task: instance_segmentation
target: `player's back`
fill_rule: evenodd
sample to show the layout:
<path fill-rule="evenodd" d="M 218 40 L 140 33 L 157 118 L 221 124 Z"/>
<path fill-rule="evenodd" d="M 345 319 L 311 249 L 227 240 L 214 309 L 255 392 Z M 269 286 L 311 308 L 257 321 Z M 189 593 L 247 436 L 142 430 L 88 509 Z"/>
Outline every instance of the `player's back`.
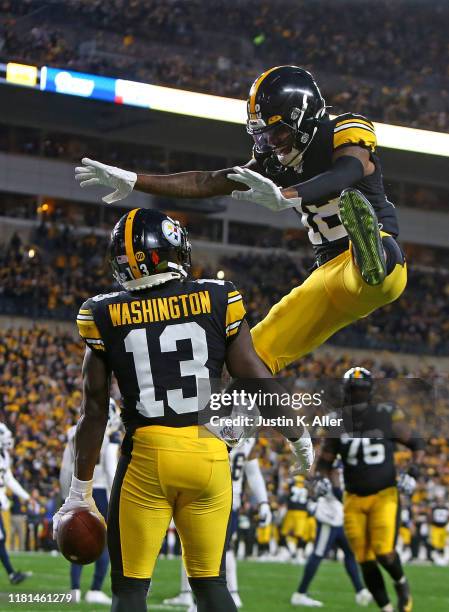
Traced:
<path fill-rule="evenodd" d="M 227 344 L 238 331 L 244 312 L 241 296 L 232 283 L 205 279 L 196 281 L 174 280 L 150 289 L 138 291 L 125 291 L 92 297 L 81 307 L 77 321 L 81 335 L 89 346 L 104 358 L 116 376 L 123 399 L 122 417 L 127 430 L 149 425 L 161 425 L 171 427 L 186 427 L 198 423 L 198 411 L 204 407 L 209 399 L 210 379 L 220 379 L 226 354 Z"/>

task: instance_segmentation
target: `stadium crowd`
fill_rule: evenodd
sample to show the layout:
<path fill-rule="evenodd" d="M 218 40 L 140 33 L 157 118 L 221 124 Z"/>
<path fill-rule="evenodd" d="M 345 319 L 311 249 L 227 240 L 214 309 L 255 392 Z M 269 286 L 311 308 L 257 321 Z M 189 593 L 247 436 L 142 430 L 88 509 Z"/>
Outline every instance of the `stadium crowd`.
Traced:
<path fill-rule="evenodd" d="M 195 0 L 187 3 L 180 0 L 137 0 L 131 3 L 121 0 L 105 3 L 95 0 L 70 0 L 45 6 L 37 0 L 3 0 L 0 36 L 0 58 L 103 74 L 233 97 L 246 97 L 250 83 L 267 66 L 288 63 L 299 64 L 313 71 L 320 80 L 327 102 L 339 113 L 353 108 L 375 120 L 411 125 L 443 131 L 448 130 L 449 80 L 445 58 L 447 34 L 444 25 L 449 17 L 447 3 L 437 0 L 430 5 L 423 0 L 415 2 L 411 11 L 406 0 L 377 2 L 375 11 L 371 3 L 349 0 L 337 4 L 322 0 L 314 2 L 283 0 L 275 4 L 253 0 L 230 2 L 217 0 L 211 5 Z"/>
<path fill-rule="evenodd" d="M 12 455 L 14 474 L 32 497 L 28 504 L 20 504 L 17 499 L 13 500 L 12 515 L 25 517 L 28 527 L 27 547 L 32 548 L 52 547 L 49 525 L 59 494 L 59 468 L 66 439 L 66 431 L 77 419 L 81 396 L 81 368 L 83 345 L 68 328 L 36 324 L 30 328 L 3 328 L 0 332 L 0 418 L 13 432 L 16 442 Z M 449 488 L 448 401 L 448 381 L 432 367 L 420 367 L 415 371 L 373 358 L 362 360 L 361 365 L 370 368 L 376 378 L 388 377 L 393 385 L 398 385 L 395 395 L 399 404 L 407 411 L 412 423 L 428 441 L 425 460 L 414 503 L 423 505 L 432 501 L 439 487 Z M 282 442 L 262 436 L 258 443 L 258 452 L 274 510 L 283 505 L 289 460 L 288 453 Z M 353 363 L 350 355 L 308 355 L 298 364 L 289 368 L 285 375 L 297 385 L 308 379 L 336 381 Z M 434 402 L 410 402 L 410 393 L 400 383 L 399 376 L 417 376 L 436 387 L 444 389 Z M 250 523 L 254 526 L 255 509 L 249 494 L 241 512 L 250 516 Z M 440 423 L 425 430 L 420 426 L 434 418 L 435 413 L 441 415 Z M 408 458 L 406 450 L 397 454 L 399 466 Z M 113 395 L 118 398 L 116 387 L 113 385 Z"/>
<path fill-rule="evenodd" d="M 40 223 L 26 245 L 17 233 L 0 250 L 0 313 L 32 317 L 73 320 L 81 303 L 92 295 L 109 292 L 114 288 L 110 274 L 105 264 L 107 238 L 94 233 L 80 234 L 69 228 L 55 223 Z M 411 267 L 407 290 L 399 300 L 339 332 L 333 339 L 333 343 L 340 346 L 363 346 L 369 348 L 438 355 L 448 355 L 447 337 L 449 329 L 449 274 L 444 268 L 430 273 Z M 285 295 L 305 278 L 312 263 L 310 256 L 302 258 L 296 263 L 287 255 L 276 255 L 271 252 L 265 255 L 242 254 L 223 258 L 220 264 L 228 277 L 233 279 L 243 292 L 248 310 L 248 319 L 252 325 L 263 318 L 271 306 Z M 193 271 L 195 276 L 215 275 L 210 269 L 199 260 Z"/>

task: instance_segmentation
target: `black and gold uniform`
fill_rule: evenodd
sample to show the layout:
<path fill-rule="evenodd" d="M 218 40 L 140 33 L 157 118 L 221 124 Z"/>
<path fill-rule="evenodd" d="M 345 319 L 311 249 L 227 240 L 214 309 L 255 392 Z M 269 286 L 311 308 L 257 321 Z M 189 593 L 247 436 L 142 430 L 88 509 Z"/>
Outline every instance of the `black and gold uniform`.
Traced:
<path fill-rule="evenodd" d="M 352 409 L 350 414 L 344 410 L 343 415 L 347 431 L 339 437 L 326 439 L 323 450 L 335 456 L 340 455 L 343 464 L 345 488 L 344 503 L 344 529 L 359 564 L 389 553 L 394 550 L 399 523 L 399 496 L 396 484 L 396 470 L 394 462 L 394 453 L 396 438 L 392 425 L 404 419 L 403 413 L 390 404 L 368 404 L 363 409 Z"/>
<path fill-rule="evenodd" d="M 305 485 L 305 481 L 303 476 L 296 476 L 288 483 L 287 506 L 287 511 L 281 527 L 281 536 L 292 536 L 303 541 L 307 540 L 308 517 L 307 506 L 308 496 L 308 491 Z"/>
<path fill-rule="evenodd" d="M 404 259 L 396 240 L 399 230 L 395 208 L 385 194 L 374 123 L 364 116 L 354 113 L 346 113 L 332 119 L 326 113 L 325 103 L 312 76 L 303 69 L 293 66 L 279 66 L 266 71 L 254 83 L 249 94 L 247 129 L 255 140 L 253 160 L 247 167 L 268 178 L 281 188 L 295 186 L 302 201 L 295 210 L 307 232 L 316 256 L 316 267 L 310 276 L 272 308 L 268 314 L 251 332 L 256 350 L 272 372 L 276 372 L 310 352 L 340 329 L 399 297 L 406 286 L 407 273 Z M 358 190 L 373 207 L 381 233 L 384 250 L 389 260 L 384 281 L 374 286 L 364 281 L 353 257 L 352 248 L 339 206 L 341 191 L 346 187 Z M 355 147 L 365 149 L 369 155 L 371 173 L 357 175 L 357 160 L 344 152 Z M 286 160 L 278 143 L 293 142 L 293 147 Z M 349 168 L 349 175 L 359 178 L 344 178 Z"/>
<path fill-rule="evenodd" d="M 443 552 L 448 538 L 447 526 L 449 522 L 449 509 L 446 505 L 439 503 L 431 507 L 430 545 L 435 551 Z"/>
<path fill-rule="evenodd" d="M 401 507 L 400 514 L 400 522 L 399 535 L 401 539 L 402 543 L 404 547 L 408 547 L 411 545 L 412 535 L 412 508 L 410 504 L 405 506 Z"/>
<path fill-rule="evenodd" d="M 109 370 L 115 374 L 121 391 L 126 434 L 111 497 L 108 524 L 108 543 L 111 560 L 114 594 L 121 578 L 149 579 L 169 524 L 173 517 L 182 542 L 184 561 L 188 576 L 196 579 L 217 577 L 221 574 L 232 502 L 232 489 L 228 453 L 225 443 L 214 436 L 201 435 L 197 413 L 209 402 L 211 378 L 220 378 L 228 346 L 238 335 L 245 313 L 241 295 L 230 282 L 208 280 L 190 281 L 182 278 L 186 273 L 176 261 L 182 228 L 160 213 L 141 209 L 126 214 L 114 230 L 116 248 L 124 253 L 110 255 L 120 263 L 116 272 L 126 290 L 91 298 L 81 306 L 77 319 L 79 331 L 86 344 L 107 363 Z M 133 272 L 131 266 L 145 266 L 146 275 Z M 148 248 L 136 249 L 142 235 Z M 133 232 L 132 224 L 142 223 L 142 231 Z M 138 285 L 139 291 L 126 289 Z M 162 223 L 164 236 L 158 234 Z"/>

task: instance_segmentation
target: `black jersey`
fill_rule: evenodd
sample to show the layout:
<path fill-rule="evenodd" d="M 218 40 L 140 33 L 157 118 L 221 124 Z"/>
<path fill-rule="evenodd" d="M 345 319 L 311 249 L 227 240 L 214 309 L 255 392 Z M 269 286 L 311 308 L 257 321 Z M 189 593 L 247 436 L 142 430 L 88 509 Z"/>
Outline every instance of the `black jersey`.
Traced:
<path fill-rule="evenodd" d="M 339 437 L 329 438 L 325 441 L 325 449 L 341 456 L 343 462 L 345 489 L 349 492 L 363 496 L 370 495 L 389 487 L 396 485 L 396 470 L 394 462 L 395 439 L 393 429 L 393 421 L 403 419 L 403 414 L 391 404 L 381 403 L 374 405 L 368 405 L 362 410 L 353 409 L 350 413 L 347 406 L 343 412 L 345 431 Z"/>
<path fill-rule="evenodd" d="M 294 168 L 286 168 L 280 165 L 274 153 L 256 156 L 257 167 L 254 169 L 274 181 L 279 187 L 288 187 L 311 179 L 331 169 L 333 153 L 343 147 L 358 145 L 366 148 L 370 154 L 370 158 L 376 170 L 370 176 L 366 176 L 353 186 L 362 192 L 372 204 L 382 229 L 396 238 L 399 231 L 395 208 L 385 195 L 380 161 L 376 152 L 377 142 L 373 124 L 363 116 L 347 112 L 333 119 L 326 118 L 320 121 L 317 131 L 300 164 Z M 312 203 L 302 204 L 300 208 L 295 209 L 307 231 L 316 255 L 329 254 L 336 255 L 348 248 L 348 235 L 340 220 L 338 203 L 340 194 L 336 192 L 328 197 Z"/>
<path fill-rule="evenodd" d="M 210 379 L 220 379 L 228 343 L 238 335 L 245 312 L 241 295 L 231 282 L 207 280 L 193 281 L 171 281 L 153 288 L 136 292 L 124 291 L 92 297 L 81 306 L 77 319 L 80 334 L 88 346 L 104 358 L 117 379 L 123 402 L 122 418 L 127 430 L 141 426 L 154 425 L 181 427 L 198 423 L 198 411 L 204 407 L 209 399 L 208 387 Z"/>
<path fill-rule="evenodd" d="M 431 507 L 431 521 L 432 525 L 439 527 L 446 527 L 449 521 L 449 509 L 445 505 L 439 504 Z"/>
<path fill-rule="evenodd" d="M 287 510 L 300 510 L 307 511 L 308 491 L 304 485 L 304 481 L 301 477 L 293 479 L 289 482 L 288 487 L 288 491 Z"/>

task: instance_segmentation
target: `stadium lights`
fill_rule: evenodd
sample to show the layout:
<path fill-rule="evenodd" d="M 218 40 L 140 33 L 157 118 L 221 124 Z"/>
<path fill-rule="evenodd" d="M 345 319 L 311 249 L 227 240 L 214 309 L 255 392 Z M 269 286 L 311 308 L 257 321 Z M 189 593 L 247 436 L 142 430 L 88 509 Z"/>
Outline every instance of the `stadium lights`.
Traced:
<path fill-rule="evenodd" d="M 223 97 L 120 79 L 113 78 L 61 69 L 57 69 L 44 66 L 39 71 L 37 67 L 13 63 L 8 63 L 6 67 L 6 78 L 0 78 L 4 82 L 38 88 L 56 93 L 106 101 L 113 103 L 133 106 L 223 122 L 238 124 L 246 124 L 246 104 L 244 100 Z M 379 147 L 449 157 L 449 134 L 375 122 Z"/>

